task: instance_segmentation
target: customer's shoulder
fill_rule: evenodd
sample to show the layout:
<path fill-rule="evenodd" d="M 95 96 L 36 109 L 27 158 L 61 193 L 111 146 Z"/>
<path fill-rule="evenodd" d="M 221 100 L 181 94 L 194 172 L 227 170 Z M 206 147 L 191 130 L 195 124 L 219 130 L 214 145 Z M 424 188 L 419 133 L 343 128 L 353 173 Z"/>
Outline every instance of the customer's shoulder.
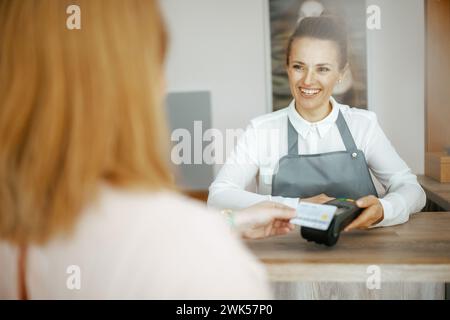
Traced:
<path fill-rule="evenodd" d="M 130 213 L 132 216 L 137 217 L 141 216 L 145 219 L 158 220 L 169 220 L 173 219 L 190 220 L 197 218 L 205 219 L 211 215 L 211 211 L 201 202 L 187 197 L 174 191 L 166 190 L 157 191 L 139 190 L 135 190 L 117 189 L 103 185 L 100 202 L 103 210 L 113 214 L 120 214 L 125 211 Z"/>
<path fill-rule="evenodd" d="M 207 210 L 204 204 L 171 191 L 132 190 L 104 185 L 93 202 L 84 209 L 77 224 L 70 237 L 56 238 L 44 247 L 35 249 L 47 260 L 57 260 L 63 266 L 68 265 L 74 261 L 83 266 L 85 277 L 93 280 L 89 287 L 80 292 L 80 296 L 98 296 L 156 298 L 181 298 L 214 295 L 222 295 L 227 297 L 225 287 L 215 289 L 213 280 L 221 275 L 217 270 L 225 266 L 226 271 L 236 269 L 228 278 L 234 276 L 241 281 L 245 280 L 249 282 L 248 287 L 259 285 L 256 281 L 251 282 L 251 273 L 242 270 L 243 266 L 249 268 L 251 263 L 255 263 L 224 220 L 217 212 Z M 49 279 L 59 267 L 53 264 L 47 275 Z M 110 279 L 108 283 L 109 292 L 104 290 L 104 279 Z M 239 294 L 237 290 L 231 290 L 234 295 Z M 203 270 L 213 270 L 205 275 Z M 174 280 L 173 274 L 177 274 L 178 278 Z M 70 295 L 74 292 L 65 290 Z M 97 275 L 101 270 L 101 278 Z"/>

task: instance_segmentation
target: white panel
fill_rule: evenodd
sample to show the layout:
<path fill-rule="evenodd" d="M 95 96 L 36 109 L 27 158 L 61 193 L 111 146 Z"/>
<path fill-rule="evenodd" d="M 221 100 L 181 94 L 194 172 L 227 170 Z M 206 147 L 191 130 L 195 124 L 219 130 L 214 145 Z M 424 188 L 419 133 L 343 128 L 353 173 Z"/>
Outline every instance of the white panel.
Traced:
<path fill-rule="evenodd" d="M 368 47 L 368 91 L 369 109 L 375 111 L 382 127 L 400 155 L 416 174 L 422 174 L 424 170 L 424 145 L 425 141 L 424 122 L 425 69 L 424 28 L 424 0 L 367 0 L 367 5 L 374 4 L 379 6 L 381 10 L 381 30 L 368 30 Z"/>

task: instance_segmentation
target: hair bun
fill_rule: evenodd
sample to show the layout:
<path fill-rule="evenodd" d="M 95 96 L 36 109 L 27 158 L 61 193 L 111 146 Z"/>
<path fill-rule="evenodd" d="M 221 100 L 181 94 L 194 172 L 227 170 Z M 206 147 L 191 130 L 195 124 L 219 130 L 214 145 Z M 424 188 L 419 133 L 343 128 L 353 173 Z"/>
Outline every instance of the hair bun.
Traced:
<path fill-rule="evenodd" d="M 304 2 L 301 4 L 298 15 L 299 16 L 298 21 L 299 23 L 303 18 L 308 17 L 316 17 L 320 16 L 325 12 L 325 8 L 324 7 L 320 2 L 313 0 L 308 0 Z"/>
<path fill-rule="evenodd" d="M 289 65 L 289 57 L 293 40 L 297 38 L 307 37 L 316 39 L 333 41 L 338 45 L 339 53 L 339 66 L 341 70 L 346 66 L 348 58 L 347 32 L 345 25 L 345 21 L 327 11 L 319 1 L 307 0 L 302 5 L 299 11 L 299 18 L 296 26 L 293 32 L 289 38 L 286 54 L 286 65 Z"/>

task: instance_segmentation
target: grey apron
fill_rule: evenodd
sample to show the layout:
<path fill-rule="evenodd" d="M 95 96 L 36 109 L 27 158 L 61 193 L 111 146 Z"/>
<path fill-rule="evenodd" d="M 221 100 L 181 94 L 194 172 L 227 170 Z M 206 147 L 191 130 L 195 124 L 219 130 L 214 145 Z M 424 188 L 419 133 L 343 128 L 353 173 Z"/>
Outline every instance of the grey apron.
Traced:
<path fill-rule="evenodd" d="M 371 195 L 378 196 L 374 185 L 370 175 L 363 151 L 357 149 L 356 145 L 345 120 L 339 110 L 339 114 L 336 123 L 346 149 L 346 151 L 342 151 L 308 155 L 299 155 L 298 148 L 298 134 L 288 118 L 288 154 L 280 159 L 278 163 L 278 169 L 275 173 L 272 179 L 272 195 L 295 198 L 305 198 L 314 196 L 324 193 L 331 197 L 357 199 L 364 196 Z"/>

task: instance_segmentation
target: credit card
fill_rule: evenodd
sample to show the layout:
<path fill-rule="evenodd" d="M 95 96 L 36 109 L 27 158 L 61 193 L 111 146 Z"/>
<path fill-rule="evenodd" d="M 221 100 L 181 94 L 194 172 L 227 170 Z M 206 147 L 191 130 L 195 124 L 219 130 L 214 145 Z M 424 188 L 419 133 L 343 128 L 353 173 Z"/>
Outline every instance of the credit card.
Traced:
<path fill-rule="evenodd" d="M 337 208 L 336 206 L 319 204 L 310 203 L 304 202 L 300 202 L 297 207 L 296 212 L 297 213 L 296 217 L 290 220 L 291 223 L 298 225 L 312 228 L 320 230 L 327 230 L 336 212 Z"/>

